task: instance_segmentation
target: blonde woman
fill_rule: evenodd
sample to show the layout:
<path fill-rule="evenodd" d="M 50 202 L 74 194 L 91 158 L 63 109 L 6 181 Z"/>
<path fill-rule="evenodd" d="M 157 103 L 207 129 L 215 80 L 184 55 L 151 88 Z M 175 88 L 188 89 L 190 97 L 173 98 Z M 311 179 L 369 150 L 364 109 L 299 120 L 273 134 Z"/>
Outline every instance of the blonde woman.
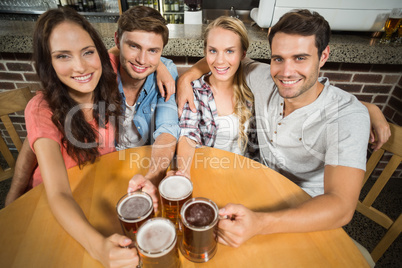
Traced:
<path fill-rule="evenodd" d="M 177 149 L 177 163 L 179 171 L 190 177 L 189 170 L 196 145 L 202 145 L 217 148 L 247 156 L 249 140 L 248 135 L 249 123 L 253 113 L 253 96 L 245 81 L 243 72 L 242 61 L 246 55 L 249 44 L 246 28 L 240 20 L 230 17 L 223 16 L 218 18 L 209 24 L 204 34 L 204 47 L 205 59 L 211 71 L 192 82 L 196 112 L 192 111 L 187 104 L 184 108 L 179 124 L 181 129 L 180 138 Z"/>

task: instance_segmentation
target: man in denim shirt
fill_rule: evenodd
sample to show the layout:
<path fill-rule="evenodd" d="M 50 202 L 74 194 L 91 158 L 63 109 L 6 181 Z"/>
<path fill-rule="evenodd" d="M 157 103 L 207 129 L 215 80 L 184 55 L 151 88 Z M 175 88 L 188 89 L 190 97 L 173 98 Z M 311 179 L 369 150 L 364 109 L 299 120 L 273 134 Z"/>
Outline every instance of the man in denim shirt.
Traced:
<path fill-rule="evenodd" d="M 124 118 L 123 127 L 119 129 L 119 135 L 116 148 L 121 149 L 130 148 L 144 145 L 153 144 L 149 170 L 145 177 L 141 175 L 135 175 L 130 182 L 128 191 L 134 191 L 140 187 L 154 195 L 154 186 L 158 185 L 173 157 L 179 132 L 177 108 L 174 96 L 164 98 L 163 89 L 161 91 L 157 84 L 155 71 L 158 67 L 158 75 L 164 64 L 175 81 L 178 76 L 177 69 L 172 61 L 161 57 L 162 51 L 168 40 L 168 29 L 162 16 L 155 9 L 139 6 L 127 10 L 121 15 L 118 22 L 118 29 L 115 35 L 116 46 L 119 51 L 118 55 L 110 53 L 111 62 L 118 76 L 118 87 L 123 99 L 124 111 Z"/>
<path fill-rule="evenodd" d="M 134 124 L 128 128 L 135 127 L 135 131 L 137 135 L 133 137 L 129 135 L 127 127 L 120 129 L 120 136 L 116 146 L 118 150 L 153 144 L 159 135 L 164 133 L 168 133 L 177 138 L 177 133 L 179 129 L 178 125 L 177 108 L 174 98 L 174 94 L 166 98 L 162 96 L 156 81 L 156 76 L 155 72 L 147 76 L 142 88 L 139 88 L 139 92 L 136 101 L 127 99 L 120 73 L 121 68 L 117 55 L 109 54 L 113 66 L 117 74 L 118 87 L 123 101 L 123 110 L 126 115 L 124 122 L 130 121 Z M 161 57 L 160 60 L 166 67 L 168 71 L 174 80 L 178 78 L 177 68 L 171 60 Z M 131 114 L 126 110 L 134 110 Z M 128 104 L 133 102 L 133 105 Z"/>

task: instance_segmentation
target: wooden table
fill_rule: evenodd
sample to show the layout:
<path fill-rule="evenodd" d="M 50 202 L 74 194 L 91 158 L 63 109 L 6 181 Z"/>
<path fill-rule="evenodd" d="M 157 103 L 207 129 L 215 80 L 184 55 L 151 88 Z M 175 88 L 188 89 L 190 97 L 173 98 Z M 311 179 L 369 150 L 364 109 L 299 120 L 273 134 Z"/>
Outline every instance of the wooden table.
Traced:
<path fill-rule="evenodd" d="M 101 267 L 100 263 L 90 257 L 88 253 L 73 239 L 67 234 L 54 218 L 50 210 L 43 185 L 39 185 L 10 205 L 0 211 L 0 267 Z M 210 148 L 198 148 L 195 154 L 191 171 L 194 188 L 193 197 L 202 196 L 215 201 L 219 208 L 229 202 L 240 203 L 256 211 L 271 211 L 296 205 L 311 198 L 297 186 L 278 173 L 249 159 L 227 152 Z M 343 267 L 369 267 L 355 245 L 342 228 L 333 230 L 308 233 L 262 235 L 254 237 L 237 249 L 218 244 L 218 252 L 213 259 L 204 264 L 195 264 L 183 258 L 183 267 Z M 115 210 L 115 206 L 120 197 L 125 194 L 129 179 L 136 173 L 145 174 L 149 166 L 151 150 L 148 146 L 113 153 L 103 156 L 95 164 L 86 166 L 81 170 L 73 168 L 68 171 L 73 195 L 91 223 L 104 235 L 108 236 L 116 232 L 122 233 Z"/>

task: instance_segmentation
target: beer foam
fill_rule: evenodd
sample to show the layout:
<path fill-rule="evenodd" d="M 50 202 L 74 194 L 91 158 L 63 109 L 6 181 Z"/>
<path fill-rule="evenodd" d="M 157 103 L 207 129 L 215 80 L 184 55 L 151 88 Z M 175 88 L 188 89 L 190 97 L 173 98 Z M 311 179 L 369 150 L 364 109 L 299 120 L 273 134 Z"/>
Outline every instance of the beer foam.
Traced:
<path fill-rule="evenodd" d="M 175 247 L 176 232 L 175 227 L 169 220 L 161 218 L 155 218 L 148 221 L 140 227 L 136 236 L 136 240 L 140 250 L 145 255 L 151 257 L 159 257 L 164 255 L 169 252 L 171 248 Z"/>
<path fill-rule="evenodd" d="M 190 205 L 187 208 L 185 212 L 185 217 L 188 223 L 197 227 L 202 227 L 207 226 L 211 224 L 215 218 L 215 212 L 212 206 L 205 202 L 195 202 Z"/>
<path fill-rule="evenodd" d="M 190 203 L 189 201 L 182 208 L 180 214 L 185 225 L 192 230 L 196 231 L 200 231 L 207 230 L 214 227 L 218 220 L 218 209 L 215 203 L 206 199 L 204 200 L 193 200 L 197 198 L 193 198 Z"/>
<path fill-rule="evenodd" d="M 181 199 L 186 197 L 190 195 L 192 191 L 192 184 L 190 180 L 185 177 L 181 176 L 170 176 L 162 181 L 159 187 L 159 190 L 162 196 L 168 199 Z"/>
<path fill-rule="evenodd" d="M 152 213 L 152 202 L 148 197 L 140 195 L 134 195 L 134 196 L 126 198 L 127 199 L 123 200 L 118 208 L 118 212 L 121 217 L 127 220 L 136 220 L 143 217 L 148 216 L 151 211 Z"/>

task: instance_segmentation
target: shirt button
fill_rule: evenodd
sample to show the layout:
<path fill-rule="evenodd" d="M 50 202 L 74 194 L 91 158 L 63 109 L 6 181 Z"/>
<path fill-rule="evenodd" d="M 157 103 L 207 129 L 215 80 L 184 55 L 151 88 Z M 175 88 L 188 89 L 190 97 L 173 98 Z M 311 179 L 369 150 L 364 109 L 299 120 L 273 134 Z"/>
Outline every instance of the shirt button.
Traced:
<path fill-rule="evenodd" d="M 140 129 L 139 125 L 137 128 L 138 129 Z"/>
<path fill-rule="evenodd" d="M 281 125 L 281 123 L 278 123 L 278 125 Z"/>
<path fill-rule="evenodd" d="M 282 116 L 282 113 L 279 114 Z"/>
<path fill-rule="evenodd" d="M 151 109 L 152 113 L 154 110 L 152 107 Z"/>
<path fill-rule="evenodd" d="M 137 105 L 140 105 L 141 103 L 142 102 L 138 102 Z"/>
<path fill-rule="evenodd" d="M 274 134 L 277 134 L 277 131 L 274 131 Z"/>
<path fill-rule="evenodd" d="M 303 140 L 301 139 L 303 138 L 299 138 L 299 141 Z"/>
<path fill-rule="evenodd" d="M 273 141 L 271 138 L 270 142 L 272 143 Z"/>
<path fill-rule="evenodd" d="M 283 106 L 283 103 L 280 103 L 281 106 Z"/>

